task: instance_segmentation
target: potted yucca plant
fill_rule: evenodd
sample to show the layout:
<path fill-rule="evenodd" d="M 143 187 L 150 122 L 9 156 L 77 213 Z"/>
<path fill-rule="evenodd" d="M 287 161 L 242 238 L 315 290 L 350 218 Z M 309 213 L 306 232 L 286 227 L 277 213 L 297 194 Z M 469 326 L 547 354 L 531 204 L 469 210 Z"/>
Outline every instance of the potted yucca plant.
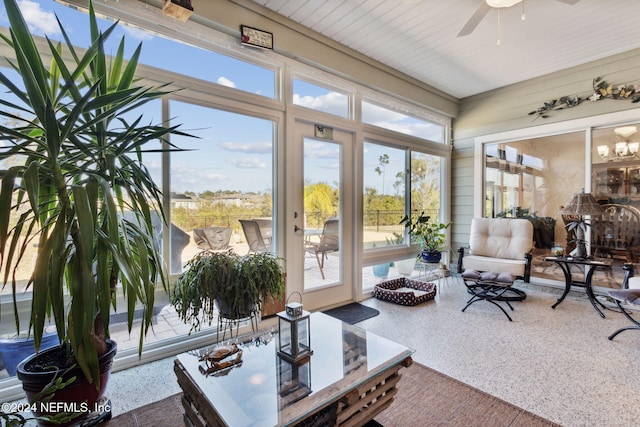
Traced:
<path fill-rule="evenodd" d="M 53 319 L 61 345 L 28 358 L 18 366 L 18 375 L 28 396 L 33 396 L 63 372 L 66 378 L 77 377 L 76 381 L 57 392 L 54 400 L 63 401 L 74 398 L 74 393 L 91 408 L 103 393 L 117 345 L 109 339 L 109 315 L 117 300 L 116 289 L 121 286 L 128 312 L 128 326 L 132 328 L 134 310 L 142 307 L 141 338 L 151 326 L 156 283 L 168 288 L 160 247 L 154 244 L 153 218 L 164 217 L 160 191 L 140 159 L 146 146 L 172 133 L 184 135 L 174 127 L 145 124 L 135 109 L 167 93 L 160 89 L 141 86 L 136 83 L 136 71 L 141 45 L 128 60 L 124 57 L 124 38 L 114 56 L 105 54 L 104 44 L 115 28 L 116 22 L 103 32 L 99 31 L 93 5 L 89 2 L 89 20 L 91 39 L 86 50 L 80 51 L 72 45 L 63 25 L 58 21 L 65 43 L 48 41 L 49 63 L 45 63 L 15 0 L 3 0 L 12 31 L 1 39 L 13 50 L 14 58 L 6 58 L 22 80 L 19 84 L 0 72 L 0 87 L 14 96 L 15 102 L 2 98 L 0 116 L 0 261 L 5 272 L 4 286 L 11 282 L 15 307 L 17 293 L 14 272 L 24 263 L 32 263 L 25 255 L 28 246 L 37 246 L 34 268 L 28 283 L 32 296 L 30 330 L 38 353 L 47 319 Z M 56 369 L 38 370 L 38 358 L 47 356 L 46 365 L 60 362 Z M 87 390 L 76 390 L 83 381 L 88 384 Z M 16 329 L 21 330 L 16 313 Z"/>

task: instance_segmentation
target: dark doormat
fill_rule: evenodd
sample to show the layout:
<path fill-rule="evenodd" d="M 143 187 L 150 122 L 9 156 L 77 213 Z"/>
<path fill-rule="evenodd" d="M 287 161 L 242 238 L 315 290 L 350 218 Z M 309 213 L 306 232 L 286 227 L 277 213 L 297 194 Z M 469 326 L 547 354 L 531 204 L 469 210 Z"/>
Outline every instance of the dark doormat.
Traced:
<path fill-rule="evenodd" d="M 379 314 L 379 310 L 357 303 L 351 303 L 346 305 L 324 311 L 323 313 L 341 320 L 350 324 L 354 324 L 376 316 Z"/>

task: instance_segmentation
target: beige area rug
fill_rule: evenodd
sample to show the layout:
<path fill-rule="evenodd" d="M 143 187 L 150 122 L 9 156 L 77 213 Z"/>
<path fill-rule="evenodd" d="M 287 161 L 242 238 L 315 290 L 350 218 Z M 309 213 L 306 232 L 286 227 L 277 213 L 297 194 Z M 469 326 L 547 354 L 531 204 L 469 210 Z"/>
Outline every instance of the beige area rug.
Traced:
<path fill-rule="evenodd" d="M 433 426 L 462 427 L 544 427 L 557 425 L 517 407 L 418 363 L 414 363 L 410 368 L 401 369 L 402 378 L 399 383 L 398 393 L 392 405 L 374 419 L 384 427 L 414 427 Z M 183 411 L 179 394 L 117 416 L 104 425 L 112 427 L 175 427 L 184 425 L 182 416 Z"/>

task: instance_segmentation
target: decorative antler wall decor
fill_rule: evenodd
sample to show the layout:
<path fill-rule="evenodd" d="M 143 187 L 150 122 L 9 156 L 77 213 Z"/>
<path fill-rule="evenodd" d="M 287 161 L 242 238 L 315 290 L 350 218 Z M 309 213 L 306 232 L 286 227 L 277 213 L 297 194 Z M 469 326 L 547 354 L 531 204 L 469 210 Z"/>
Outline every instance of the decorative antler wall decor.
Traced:
<path fill-rule="evenodd" d="M 564 96 L 558 99 L 554 99 L 544 103 L 544 105 L 536 110 L 529 113 L 529 115 L 535 115 L 534 121 L 537 117 L 548 118 L 551 111 L 575 107 L 585 101 L 589 101 L 594 102 L 603 99 L 630 100 L 634 103 L 640 102 L 640 87 L 631 85 L 622 85 L 615 87 L 601 78 L 602 77 L 598 77 L 593 80 L 593 93 L 587 97 L 581 97 L 576 95 L 568 96 Z"/>

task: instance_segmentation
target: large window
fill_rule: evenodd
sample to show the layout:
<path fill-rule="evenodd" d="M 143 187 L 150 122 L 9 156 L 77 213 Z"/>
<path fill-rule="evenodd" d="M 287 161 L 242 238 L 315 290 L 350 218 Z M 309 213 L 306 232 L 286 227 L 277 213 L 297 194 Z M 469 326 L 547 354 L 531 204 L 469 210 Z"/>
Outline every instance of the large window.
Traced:
<path fill-rule="evenodd" d="M 28 280 L 35 264 L 28 263 L 23 261 L 22 266 L 16 273 L 17 287 L 18 291 L 25 291 Z M 1 71 L 19 87 L 24 87 L 17 73 L 12 69 L 2 67 Z M 16 158 L 10 160 L 6 160 L 0 164 L 0 168 L 3 169 L 10 167 L 14 164 L 24 164 L 27 158 Z M 21 103 L 16 98 L 6 91 L 2 90 L 2 94 L 4 101 L 21 105 Z M 36 245 L 26 245 L 26 252 L 25 259 L 34 259 L 36 252 Z M 29 117 L 24 117 L 23 112 L 4 106 L 2 108 L 6 113 L 29 119 Z M 21 125 L 16 120 L 3 117 L 0 119 L 6 127 L 12 124 Z M 4 287 L 0 287 L 0 295 L 11 295 L 12 290 L 10 284 Z M 3 260 L 3 269 L 0 269 L 0 275 L 4 280 L 6 267 L 6 260 Z M 13 227 L 17 222 L 18 218 L 16 214 L 8 226 Z M 2 326 L 8 323 L 9 331 L 14 327 L 12 322 L 2 322 Z M 0 333 L 8 333 L 3 327 Z"/>
<path fill-rule="evenodd" d="M 380 247 L 391 245 L 404 244 L 404 228 L 399 222 L 404 215 L 405 209 L 405 175 L 407 150 L 395 148 L 371 142 L 365 142 L 363 154 L 364 197 L 363 204 L 363 241 L 365 249 Z"/>
<path fill-rule="evenodd" d="M 442 157 L 407 148 L 398 148 L 376 142 L 365 142 L 363 153 L 363 173 L 364 179 L 363 198 L 363 230 L 362 234 L 364 253 L 363 266 L 363 290 L 368 290 L 377 282 L 386 278 L 399 276 L 420 277 L 420 266 L 416 264 L 416 256 L 419 252 L 419 248 L 409 248 L 412 243 L 407 234 L 404 225 L 399 222 L 406 214 L 415 215 L 423 212 L 431 217 L 432 222 L 442 222 L 441 188 L 442 176 L 441 166 Z M 444 262 L 448 262 L 448 251 L 445 251 Z"/>
<path fill-rule="evenodd" d="M 122 37 L 126 40 L 125 47 L 126 57 L 130 56 L 141 42 L 142 45 L 140 63 L 179 74 L 270 98 L 275 98 L 275 71 L 270 68 L 182 42 L 129 24 L 120 23 L 104 48 L 108 52 L 115 52 Z M 37 34 L 46 35 L 53 40 L 62 40 L 62 35 L 55 24 L 54 12 L 65 25 L 65 29 L 72 42 L 78 46 L 85 46 L 85 42 L 89 37 L 86 15 L 56 2 L 41 0 L 31 5 L 29 17 L 30 28 Z M 99 24 L 101 30 L 105 30 L 114 21 L 102 19 Z"/>
<path fill-rule="evenodd" d="M 441 204 L 442 168 L 441 170 L 442 161 L 441 157 L 412 150 L 411 155 L 410 184 L 411 192 L 411 212 L 416 213 L 424 212 L 431 217 L 431 220 L 435 222 L 443 222 L 441 216 Z"/>
<path fill-rule="evenodd" d="M 171 236 L 172 244 L 171 257 L 172 273 L 180 273 L 184 264 L 198 251 L 203 249 L 222 250 L 233 248 L 239 255 L 249 252 L 249 243 L 240 224 L 239 219 L 259 219 L 263 237 L 268 240 L 272 240 L 273 194 L 273 169 L 274 125 L 272 121 L 182 102 L 173 101 L 170 105 L 171 113 L 185 130 L 198 138 L 175 138 L 171 141 L 182 150 L 171 154 L 170 180 L 171 208 Z"/>
<path fill-rule="evenodd" d="M 324 87 L 320 85 L 314 84 L 298 79 L 293 79 L 293 103 L 311 109 L 324 112 L 341 117 L 349 118 L 349 97 L 345 94 L 339 92 L 335 90 Z"/>
<path fill-rule="evenodd" d="M 445 143 L 445 126 L 384 106 L 368 101 L 362 101 L 362 122 L 370 124 L 404 134 L 440 143 Z"/>

